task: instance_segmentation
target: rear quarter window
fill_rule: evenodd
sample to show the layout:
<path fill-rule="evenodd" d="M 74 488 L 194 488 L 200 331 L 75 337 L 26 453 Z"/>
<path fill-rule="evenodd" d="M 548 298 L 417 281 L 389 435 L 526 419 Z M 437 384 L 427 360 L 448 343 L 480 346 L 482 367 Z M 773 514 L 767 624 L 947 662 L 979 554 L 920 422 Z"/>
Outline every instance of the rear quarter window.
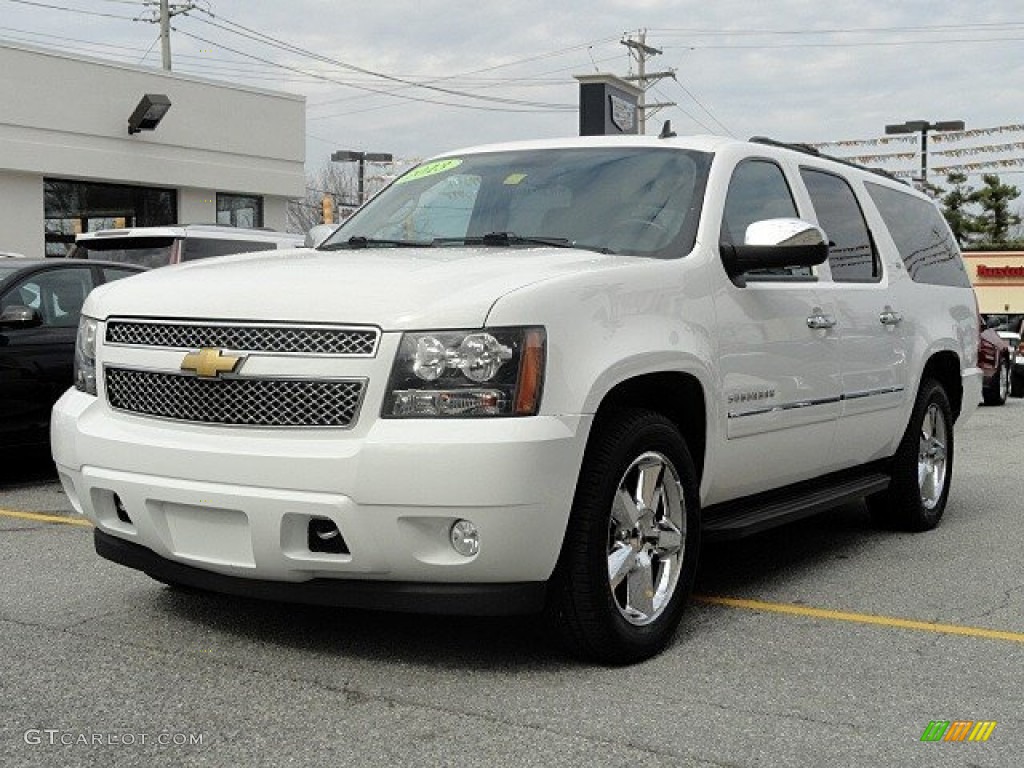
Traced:
<path fill-rule="evenodd" d="M 911 279 L 920 283 L 960 287 L 971 287 L 970 281 L 957 245 L 944 218 L 934 205 L 913 195 L 884 186 L 867 182 L 866 187 L 893 240 Z"/>

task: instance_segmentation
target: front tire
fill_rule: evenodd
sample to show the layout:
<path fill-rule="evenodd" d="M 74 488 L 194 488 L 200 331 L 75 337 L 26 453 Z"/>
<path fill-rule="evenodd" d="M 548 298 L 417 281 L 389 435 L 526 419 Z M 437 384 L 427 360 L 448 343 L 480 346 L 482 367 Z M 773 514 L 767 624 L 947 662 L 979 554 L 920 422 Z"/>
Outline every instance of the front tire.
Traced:
<path fill-rule="evenodd" d="M 549 589 L 547 618 L 559 639 L 574 656 L 609 664 L 630 664 L 655 656 L 672 640 L 694 583 L 700 542 L 700 520 L 697 476 L 687 447 L 676 426 L 659 413 L 631 408 L 599 417 L 587 447 L 559 561 Z"/>
<path fill-rule="evenodd" d="M 922 382 L 907 430 L 892 461 L 890 486 L 886 491 L 870 496 L 867 501 L 872 517 L 883 526 L 917 532 L 935 528 L 942 516 L 947 502 L 953 470 L 954 442 L 954 424 L 951 407 L 944 388 L 935 380 L 927 379 Z"/>

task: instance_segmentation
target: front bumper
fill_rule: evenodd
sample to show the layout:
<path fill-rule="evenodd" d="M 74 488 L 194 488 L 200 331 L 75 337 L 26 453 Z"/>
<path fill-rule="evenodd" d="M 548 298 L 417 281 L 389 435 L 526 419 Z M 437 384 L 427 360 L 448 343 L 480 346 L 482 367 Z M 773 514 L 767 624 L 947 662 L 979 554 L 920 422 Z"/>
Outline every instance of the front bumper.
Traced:
<path fill-rule="evenodd" d="M 119 564 L 142 571 L 161 582 L 243 597 L 316 605 L 405 612 L 456 615 L 513 615 L 539 612 L 543 608 L 546 592 L 546 582 L 505 583 L 495 584 L 425 583 L 315 579 L 306 582 L 294 583 L 226 576 L 168 560 L 140 545 L 109 535 L 96 528 L 94 532 L 95 549 L 100 556 Z"/>
<path fill-rule="evenodd" d="M 277 599 L 399 609 L 394 594 L 415 595 L 428 607 L 445 583 L 474 608 L 459 612 L 484 613 L 480 601 L 508 602 L 511 613 L 533 604 L 537 587 L 549 578 L 560 551 L 589 425 L 582 416 L 481 420 L 378 420 L 360 433 L 323 431 L 239 429 L 169 423 L 109 411 L 98 399 L 70 389 L 53 409 L 51 443 L 59 477 L 74 507 L 95 524 L 104 555 L 158 577 L 167 569 L 166 579 L 236 594 L 264 593 Z M 337 525 L 349 549 L 347 554 L 316 553 L 309 548 L 309 522 L 327 518 Z M 480 551 L 470 558 L 456 553 L 448 540 L 450 525 L 459 518 L 472 521 L 480 533 Z M 496 585 L 507 585 L 513 595 L 526 591 L 533 598 L 509 597 Z M 384 594 L 376 607 L 364 595 Z M 378 585 L 395 584 L 391 598 Z M 297 598 L 308 588 L 310 599 Z"/>

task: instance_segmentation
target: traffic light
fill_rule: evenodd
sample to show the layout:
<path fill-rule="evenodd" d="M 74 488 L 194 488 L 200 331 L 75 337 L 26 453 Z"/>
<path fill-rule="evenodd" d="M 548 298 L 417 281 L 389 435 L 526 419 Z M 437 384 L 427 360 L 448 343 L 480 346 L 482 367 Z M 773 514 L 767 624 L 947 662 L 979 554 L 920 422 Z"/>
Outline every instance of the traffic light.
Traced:
<path fill-rule="evenodd" d="M 334 203 L 332 197 L 328 194 L 324 194 L 322 201 L 322 223 L 327 224 L 334 224 Z"/>

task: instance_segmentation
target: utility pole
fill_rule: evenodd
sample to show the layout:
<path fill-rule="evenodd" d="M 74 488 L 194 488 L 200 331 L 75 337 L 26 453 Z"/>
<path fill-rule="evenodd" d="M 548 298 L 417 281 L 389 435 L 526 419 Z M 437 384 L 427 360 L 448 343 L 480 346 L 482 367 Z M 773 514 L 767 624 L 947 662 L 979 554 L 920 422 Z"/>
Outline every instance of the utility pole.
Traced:
<path fill-rule="evenodd" d="M 170 15 L 169 0 L 160 0 L 160 30 L 162 57 L 162 66 L 164 70 L 171 71 L 170 27 Z"/>
<path fill-rule="evenodd" d="M 170 42 L 171 20 L 174 16 L 187 13 L 197 7 L 195 3 L 190 1 L 178 4 L 171 5 L 170 0 L 146 0 L 144 5 L 158 7 L 148 13 L 153 13 L 153 18 L 141 17 L 136 19 L 160 24 L 160 37 L 162 57 L 162 68 L 167 71 L 172 71 Z"/>
<path fill-rule="evenodd" d="M 629 49 L 631 58 L 635 59 L 637 63 L 637 74 L 626 76 L 624 80 L 636 82 L 643 92 L 640 97 L 637 107 L 639 135 L 645 134 L 647 116 L 652 115 L 658 110 L 664 107 L 675 106 L 675 102 L 659 102 L 647 104 L 645 94 L 647 89 L 656 82 L 666 77 L 675 78 L 675 70 L 669 70 L 647 73 L 646 68 L 647 59 L 652 56 L 661 55 L 663 51 L 646 44 L 646 29 L 638 31 L 635 38 L 631 35 L 619 42 Z"/>

